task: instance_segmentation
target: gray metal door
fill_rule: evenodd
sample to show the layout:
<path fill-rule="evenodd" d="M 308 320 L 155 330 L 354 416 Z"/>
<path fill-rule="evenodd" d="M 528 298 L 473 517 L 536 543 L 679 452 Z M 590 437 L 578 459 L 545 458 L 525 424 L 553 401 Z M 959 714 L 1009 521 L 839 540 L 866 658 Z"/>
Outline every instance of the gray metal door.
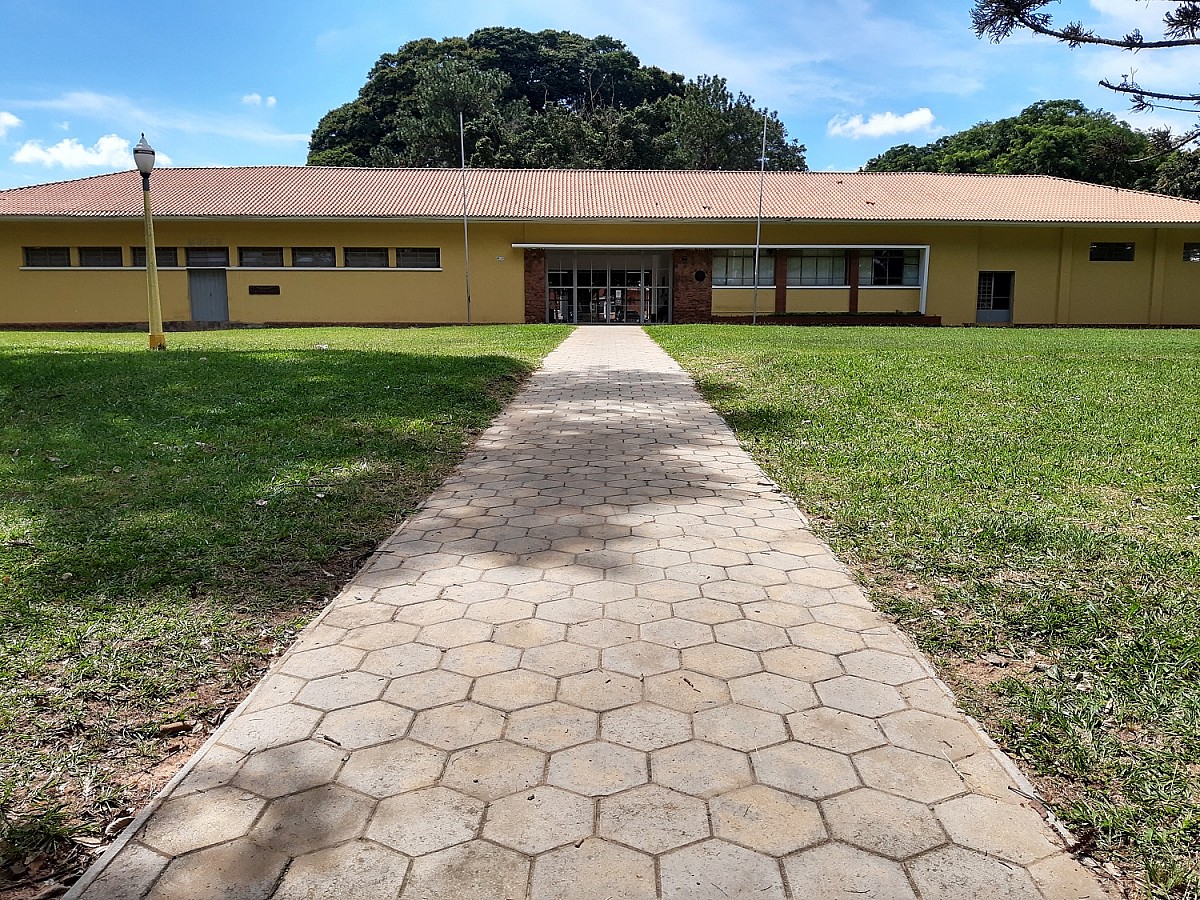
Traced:
<path fill-rule="evenodd" d="M 226 273 L 225 269 L 189 269 L 188 279 L 191 319 L 198 322 L 227 322 L 229 317 Z"/>

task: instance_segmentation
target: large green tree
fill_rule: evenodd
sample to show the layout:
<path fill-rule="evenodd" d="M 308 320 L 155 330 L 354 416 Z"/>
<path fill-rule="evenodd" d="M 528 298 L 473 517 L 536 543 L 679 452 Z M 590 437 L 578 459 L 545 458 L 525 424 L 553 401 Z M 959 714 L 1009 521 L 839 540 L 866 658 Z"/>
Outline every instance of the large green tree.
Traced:
<path fill-rule="evenodd" d="M 1162 158 L 1157 149 L 1168 137 L 1140 132 L 1106 112 L 1088 109 L 1079 100 L 1054 100 L 1035 103 L 1014 117 L 979 124 L 919 148 L 905 143 L 873 158 L 863 167 L 865 171 L 916 171 L 997 174 L 1044 174 L 1126 188 L 1159 190 L 1157 170 Z"/>
<path fill-rule="evenodd" d="M 752 97 L 731 94 L 723 78 L 708 75 L 689 82 L 680 75 L 644 65 L 619 41 L 607 36 L 588 38 L 570 32 L 549 30 L 533 33 L 513 28 L 486 28 L 464 38 L 420 39 L 380 57 L 355 99 L 326 113 L 312 134 L 308 161 L 310 165 L 452 166 L 460 162 L 459 114 L 464 118 L 467 163 L 478 166 L 582 168 L 758 168 L 764 115 L 768 133 L 767 165 L 774 169 L 806 169 L 804 146 L 790 138 L 776 115 L 757 108 Z"/>

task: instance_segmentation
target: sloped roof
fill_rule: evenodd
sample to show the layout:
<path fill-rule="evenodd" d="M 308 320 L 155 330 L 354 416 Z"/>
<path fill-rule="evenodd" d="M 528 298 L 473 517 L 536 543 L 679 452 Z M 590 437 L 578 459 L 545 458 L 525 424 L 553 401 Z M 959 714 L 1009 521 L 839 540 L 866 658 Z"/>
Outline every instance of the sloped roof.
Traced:
<path fill-rule="evenodd" d="M 767 220 L 1177 224 L 1200 224 L 1200 202 L 1043 176 L 1010 176 L 908 173 L 767 172 L 764 179 L 763 216 Z M 155 216 L 190 218 L 383 218 L 448 219 L 462 217 L 462 186 L 460 170 L 267 166 L 216 168 L 162 168 L 152 175 Z M 758 210 L 759 172 L 697 171 L 467 170 L 467 210 L 470 218 L 514 220 L 754 220 Z M 0 217 L 141 217 L 140 176 L 132 170 L 81 179 L 0 191 Z"/>

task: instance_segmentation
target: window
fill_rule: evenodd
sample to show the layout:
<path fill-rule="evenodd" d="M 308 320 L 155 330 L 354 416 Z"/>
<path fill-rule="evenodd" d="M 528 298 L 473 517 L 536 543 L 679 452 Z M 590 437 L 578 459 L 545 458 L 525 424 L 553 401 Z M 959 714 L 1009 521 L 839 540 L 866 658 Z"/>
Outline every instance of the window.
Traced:
<path fill-rule="evenodd" d="M 1090 244 L 1090 252 L 1089 257 L 1090 261 L 1134 261 L 1135 244 L 1118 242 L 1095 242 Z"/>
<path fill-rule="evenodd" d="M 283 247 L 238 247 L 239 267 L 283 267 Z"/>
<path fill-rule="evenodd" d="M 178 267 L 178 250 L 174 247 L 160 247 L 156 246 L 155 251 L 156 266 L 160 268 Z M 132 247 L 132 266 L 137 267 L 146 267 L 146 252 L 145 247 Z"/>
<path fill-rule="evenodd" d="M 331 247 L 293 247 L 292 252 L 292 265 L 298 267 L 334 267 L 336 263 L 335 249 Z"/>
<path fill-rule="evenodd" d="M 71 266 L 69 247 L 24 247 L 25 267 L 67 267 Z"/>
<path fill-rule="evenodd" d="M 79 247 L 79 265 L 83 267 L 119 267 L 123 265 L 123 256 L 121 247 Z"/>
<path fill-rule="evenodd" d="M 845 250 L 837 249 L 803 249 L 796 253 L 790 254 L 788 258 L 788 272 L 787 281 L 789 285 L 810 286 L 847 286 L 847 255 Z"/>
<path fill-rule="evenodd" d="M 1188 262 L 1200 263 L 1200 243 L 1185 243 L 1183 247 L 1183 261 Z"/>
<path fill-rule="evenodd" d="M 276 285 L 248 285 L 248 295 L 280 295 L 281 291 L 280 286 Z"/>
<path fill-rule="evenodd" d="M 713 257 L 713 286 L 754 286 L 754 261 L 755 251 L 752 249 L 716 250 Z M 763 286 L 774 286 L 774 251 L 760 251 L 758 274 L 758 285 Z"/>
<path fill-rule="evenodd" d="M 229 263 L 228 247 L 190 247 L 185 249 L 186 263 L 187 267 L 228 267 Z"/>
<path fill-rule="evenodd" d="M 440 248 L 396 248 L 396 267 L 401 268 L 440 268 Z"/>
<path fill-rule="evenodd" d="M 345 266 L 349 268 L 385 268 L 389 266 L 388 252 L 387 248 L 352 248 L 348 247 L 344 249 L 345 259 Z"/>
<path fill-rule="evenodd" d="M 862 251 L 860 258 L 860 284 L 870 286 L 920 286 L 920 251 L 915 249 L 876 249 Z"/>

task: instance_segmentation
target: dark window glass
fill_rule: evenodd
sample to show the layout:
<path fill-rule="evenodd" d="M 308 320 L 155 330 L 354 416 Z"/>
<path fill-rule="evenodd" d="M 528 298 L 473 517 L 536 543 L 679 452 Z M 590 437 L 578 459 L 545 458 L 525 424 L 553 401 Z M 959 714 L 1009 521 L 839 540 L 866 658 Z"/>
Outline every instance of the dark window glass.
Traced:
<path fill-rule="evenodd" d="M 174 247 L 156 247 L 155 252 L 156 263 L 159 268 L 178 267 L 178 250 Z M 146 252 L 145 247 L 132 247 L 132 266 L 137 267 L 146 267 Z"/>
<path fill-rule="evenodd" d="M 860 284 L 872 286 L 920 286 L 920 251 L 915 249 L 877 249 L 872 251 L 862 251 L 860 255 Z"/>
<path fill-rule="evenodd" d="M 292 252 L 292 265 L 299 267 L 334 267 L 336 263 L 335 251 L 333 247 L 293 247 Z"/>
<path fill-rule="evenodd" d="M 123 265 L 123 255 L 120 247 L 79 247 L 79 266 L 88 267 L 119 267 Z"/>
<path fill-rule="evenodd" d="M 249 295 L 280 295 L 281 291 L 279 285 L 248 285 L 248 291 Z"/>
<path fill-rule="evenodd" d="M 1095 242 L 1090 245 L 1089 261 L 1134 261 L 1135 243 L 1109 242 Z"/>
<path fill-rule="evenodd" d="M 29 267 L 70 267 L 70 251 L 68 247 L 24 247 L 25 265 Z"/>
<path fill-rule="evenodd" d="M 440 268 L 440 248 L 396 248 L 396 267 L 401 268 Z"/>
<path fill-rule="evenodd" d="M 388 256 L 387 248 L 354 248 L 346 247 L 345 252 L 345 266 L 349 268 L 385 268 L 389 265 Z"/>
<path fill-rule="evenodd" d="M 229 263 L 228 247 L 190 247 L 185 249 L 186 263 L 188 267 L 228 267 Z"/>
<path fill-rule="evenodd" d="M 1014 272 L 980 272 L 977 300 L 977 310 L 1012 310 Z"/>
<path fill-rule="evenodd" d="M 1195 262 L 1200 263 L 1200 243 L 1185 243 L 1183 249 L 1183 260 L 1186 262 Z"/>
<path fill-rule="evenodd" d="M 283 247 L 238 247 L 239 267 L 283 267 Z"/>

